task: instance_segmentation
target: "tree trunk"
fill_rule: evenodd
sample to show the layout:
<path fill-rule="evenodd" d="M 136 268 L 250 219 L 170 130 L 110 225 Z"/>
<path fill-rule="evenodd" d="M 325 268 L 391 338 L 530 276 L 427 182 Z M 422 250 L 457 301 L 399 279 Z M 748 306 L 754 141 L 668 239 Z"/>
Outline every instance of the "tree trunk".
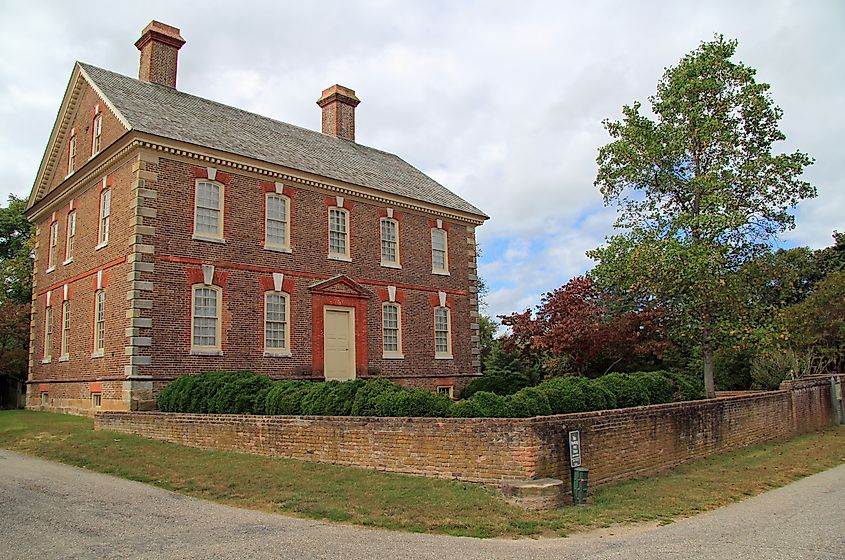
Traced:
<path fill-rule="evenodd" d="M 703 344 L 704 374 L 705 394 L 706 398 L 715 398 L 714 372 L 714 368 L 713 345 L 709 335 L 709 330 L 705 329 Z"/>

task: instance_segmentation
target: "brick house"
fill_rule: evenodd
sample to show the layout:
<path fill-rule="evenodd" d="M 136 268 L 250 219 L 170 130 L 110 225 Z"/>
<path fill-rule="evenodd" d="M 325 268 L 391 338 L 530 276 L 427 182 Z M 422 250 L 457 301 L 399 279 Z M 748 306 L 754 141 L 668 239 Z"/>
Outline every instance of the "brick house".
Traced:
<path fill-rule="evenodd" d="M 355 91 L 336 85 L 324 90 L 317 103 L 322 110 L 322 133 L 296 127 L 176 90 L 177 53 L 185 42 L 176 28 L 152 21 L 135 45 L 140 51 L 139 80 L 76 62 L 30 196 L 27 216 L 36 225 L 28 407 L 77 411 L 150 408 L 161 387 L 177 376 L 211 370 L 251 369 L 278 378 L 324 380 L 382 375 L 403 384 L 450 392 L 479 374 L 477 286 L 474 231 L 488 216 L 397 156 L 355 143 Z"/>

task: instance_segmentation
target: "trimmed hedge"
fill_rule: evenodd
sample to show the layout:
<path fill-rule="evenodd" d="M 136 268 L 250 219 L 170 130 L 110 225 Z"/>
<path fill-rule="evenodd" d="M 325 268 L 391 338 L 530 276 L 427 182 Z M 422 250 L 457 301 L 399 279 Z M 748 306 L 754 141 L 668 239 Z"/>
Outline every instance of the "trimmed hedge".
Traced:
<path fill-rule="evenodd" d="M 300 415 L 303 413 L 302 408 L 302 401 L 304 397 L 316 384 L 308 381 L 277 381 L 267 394 L 265 398 L 265 413 L 272 415 Z"/>
<path fill-rule="evenodd" d="M 449 415 L 449 411 L 452 403 L 448 397 L 436 394 L 424 389 L 417 389 L 381 392 L 375 402 L 375 411 L 377 416 L 392 417 L 444 417 Z"/>

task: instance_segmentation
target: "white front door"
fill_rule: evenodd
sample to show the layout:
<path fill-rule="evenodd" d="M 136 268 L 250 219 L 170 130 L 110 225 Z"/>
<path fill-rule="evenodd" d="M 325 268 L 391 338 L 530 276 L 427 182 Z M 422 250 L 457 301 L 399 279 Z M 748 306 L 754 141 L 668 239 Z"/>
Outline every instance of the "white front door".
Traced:
<path fill-rule="evenodd" d="M 354 308 L 327 306 L 324 309 L 324 375 L 327 380 L 346 380 L 355 378 L 355 351 Z"/>

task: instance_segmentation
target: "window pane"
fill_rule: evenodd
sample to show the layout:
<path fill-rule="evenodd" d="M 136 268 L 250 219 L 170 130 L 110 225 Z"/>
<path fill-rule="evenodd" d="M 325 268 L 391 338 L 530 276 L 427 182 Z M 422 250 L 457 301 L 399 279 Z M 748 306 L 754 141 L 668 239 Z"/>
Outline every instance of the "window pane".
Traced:
<path fill-rule="evenodd" d="M 213 347 L 217 346 L 218 294 L 215 289 L 204 287 L 194 288 L 194 314 L 193 345 Z"/>
<path fill-rule="evenodd" d="M 201 182 L 197 184 L 197 194 L 195 214 L 196 216 L 196 233 L 203 233 L 217 235 L 221 234 L 220 221 L 220 200 L 221 190 L 219 185 L 207 182 Z"/>
<path fill-rule="evenodd" d="M 392 220 L 381 220 L 381 258 L 383 262 L 390 262 L 394 263 L 398 261 L 397 254 L 397 234 L 398 230 L 397 223 Z"/>
<path fill-rule="evenodd" d="M 383 346 L 384 352 L 397 352 L 400 350 L 399 345 L 399 307 L 396 305 L 383 305 Z"/>
<path fill-rule="evenodd" d="M 439 229 L 432 229 L 432 268 L 435 270 L 446 270 L 446 235 L 444 231 Z"/>
<path fill-rule="evenodd" d="M 266 201 L 266 241 L 268 244 L 283 245 L 287 245 L 287 234 L 286 230 L 287 218 L 287 201 L 284 197 L 273 194 L 268 194 Z"/>
<path fill-rule="evenodd" d="M 330 254 L 347 255 L 347 217 L 345 211 L 334 208 L 329 209 L 329 250 Z"/>
<path fill-rule="evenodd" d="M 274 293 L 269 293 L 265 295 L 265 349 L 282 349 L 286 348 L 286 307 L 287 301 L 285 295 Z"/>
<path fill-rule="evenodd" d="M 438 307 L 435 311 L 434 317 L 435 321 L 435 351 L 438 353 L 447 353 L 449 350 L 449 325 L 448 308 Z"/>

